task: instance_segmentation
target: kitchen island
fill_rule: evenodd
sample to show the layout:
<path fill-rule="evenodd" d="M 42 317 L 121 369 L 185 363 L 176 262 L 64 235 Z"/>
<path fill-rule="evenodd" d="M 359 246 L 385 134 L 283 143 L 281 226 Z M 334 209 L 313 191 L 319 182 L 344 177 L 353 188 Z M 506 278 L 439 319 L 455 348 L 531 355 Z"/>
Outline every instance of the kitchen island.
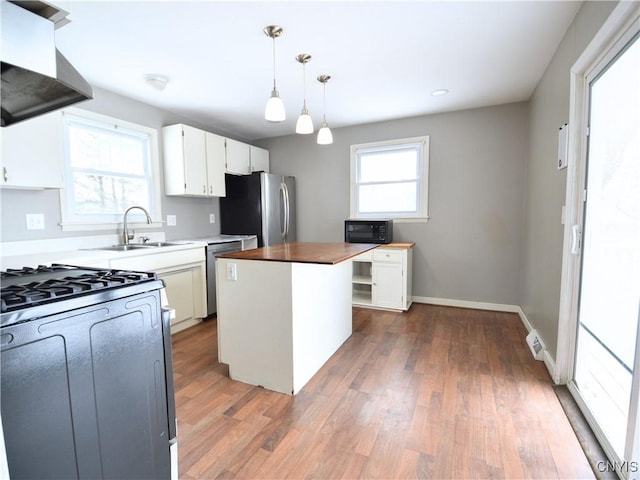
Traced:
<path fill-rule="evenodd" d="M 217 259 L 218 349 L 219 362 L 229 365 L 229 378 L 287 394 L 296 394 L 311 378 L 352 333 L 352 300 L 351 296 L 352 258 L 377 246 L 372 244 L 328 243 L 309 243 L 297 242 L 225 254 Z"/>

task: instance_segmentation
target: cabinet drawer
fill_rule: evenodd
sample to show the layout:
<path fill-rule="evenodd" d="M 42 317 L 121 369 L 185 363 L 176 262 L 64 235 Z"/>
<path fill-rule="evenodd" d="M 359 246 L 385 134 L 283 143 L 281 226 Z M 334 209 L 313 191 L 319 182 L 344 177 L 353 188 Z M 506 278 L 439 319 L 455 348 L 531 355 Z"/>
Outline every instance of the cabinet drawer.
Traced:
<path fill-rule="evenodd" d="M 381 262 L 387 262 L 402 263 L 402 251 L 398 250 L 386 249 L 379 247 L 373 250 L 373 260 Z"/>

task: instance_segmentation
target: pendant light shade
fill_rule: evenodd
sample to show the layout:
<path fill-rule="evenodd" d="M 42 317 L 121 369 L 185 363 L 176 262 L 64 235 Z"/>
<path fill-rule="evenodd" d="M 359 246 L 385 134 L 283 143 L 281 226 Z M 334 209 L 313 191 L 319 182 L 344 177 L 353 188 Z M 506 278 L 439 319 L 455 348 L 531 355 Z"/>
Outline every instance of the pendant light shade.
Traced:
<path fill-rule="evenodd" d="M 285 120 L 286 116 L 284 104 L 282 100 L 279 96 L 277 89 L 273 88 L 271 95 L 267 102 L 265 110 L 265 119 L 271 122 L 280 122 Z"/>
<path fill-rule="evenodd" d="M 308 112 L 306 108 L 303 108 L 302 112 L 298 118 L 296 125 L 296 133 L 301 134 L 310 134 L 314 132 L 313 122 L 311 117 Z"/>
<path fill-rule="evenodd" d="M 270 98 L 268 99 L 265 110 L 265 119 L 272 122 L 280 122 L 286 120 L 286 115 L 283 100 L 279 97 L 279 93 L 276 86 L 275 51 L 275 39 L 282 35 L 283 29 L 278 26 L 272 25 L 264 28 L 263 31 L 268 37 L 272 38 L 273 42 L 273 87 Z"/>
<path fill-rule="evenodd" d="M 303 68 L 303 105 L 300 116 L 298 118 L 296 125 L 296 133 L 301 134 L 310 134 L 314 132 L 313 122 L 306 105 L 306 64 L 313 58 L 308 54 L 299 54 L 296 58 L 297 61 L 302 64 Z"/>
<path fill-rule="evenodd" d="M 333 138 L 331 130 L 330 130 L 326 121 L 326 83 L 332 78 L 328 75 L 321 75 L 317 77 L 317 80 L 323 84 L 323 119 L 320 130 L 318 132 L 317 143 L 321 145 L 327 145 L 333 143 Z"/>
<path fill-rule="evenodd" d="M 321 145 L 327 145 L 333 143 L 333 138 L 332 133 L 327 124 L 325 120 L 323 122 L 317 136 L 317 143 Z"/>

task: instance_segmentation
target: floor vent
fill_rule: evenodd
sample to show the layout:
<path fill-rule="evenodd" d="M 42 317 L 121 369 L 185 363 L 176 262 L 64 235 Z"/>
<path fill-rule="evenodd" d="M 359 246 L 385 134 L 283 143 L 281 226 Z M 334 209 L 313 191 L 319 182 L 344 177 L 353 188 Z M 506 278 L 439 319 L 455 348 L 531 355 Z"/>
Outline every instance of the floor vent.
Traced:
<path fill-rule="evenodd" d="M 545 352 L 546 348 L 542 342 L 536 330 L 533 330 L 527 335 L 526 340 L 527 344 L 529 347 L 533 356 L 537 360 L 543 360 L 544 350 Z"/>

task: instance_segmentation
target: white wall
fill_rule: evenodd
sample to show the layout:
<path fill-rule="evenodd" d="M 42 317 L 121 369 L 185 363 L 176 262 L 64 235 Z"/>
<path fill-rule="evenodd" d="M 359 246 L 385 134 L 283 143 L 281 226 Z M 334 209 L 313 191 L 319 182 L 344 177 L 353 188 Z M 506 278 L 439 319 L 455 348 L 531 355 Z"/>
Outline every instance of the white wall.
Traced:
<path fill-rule="evenodd" d="M 315 135 L 293 135 L 260 141 L 270 151 L 272 172 L 297 176 L 297 205 L 298 237 L 300 241 L 343 241 L 343 222 L 349 215 L 350 145 L 355 144 L 430 134 L 430 179 L 429 208 L 430 220 L 426 223 L 394 224 L 394 241 L 415 241 L 413 293 L 417 296 L 515 305 L 519 303 L 519 286 L 521 275 L 522 218 L 524 203 L 524 172 L 528 147 L 528 103 L 517 103 L 499 106 L 410 118 L 333 130 L 334 144 L 322 147 L 315 143 Z"/>
<path fill-rule="evenodd" d="M 522 293 L 520 303 L 528 319 L 539 332 L 551 355 L 555 360 L 557 339 L 562 255 L 563 227 L 561 223 L 561 211 L 565 200 L 566 170 L 557 171 L 556 163 L 558 128 L 569 120 L 570 69 L 595 34 L 616 6 L 618 2 L 584 2 L 539 83 L 530 101 L 529 159 L 526 170 L 526 201 L 524 221 L 524 235 Z"/>

